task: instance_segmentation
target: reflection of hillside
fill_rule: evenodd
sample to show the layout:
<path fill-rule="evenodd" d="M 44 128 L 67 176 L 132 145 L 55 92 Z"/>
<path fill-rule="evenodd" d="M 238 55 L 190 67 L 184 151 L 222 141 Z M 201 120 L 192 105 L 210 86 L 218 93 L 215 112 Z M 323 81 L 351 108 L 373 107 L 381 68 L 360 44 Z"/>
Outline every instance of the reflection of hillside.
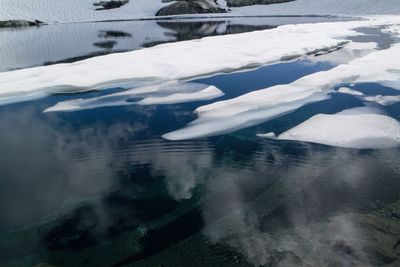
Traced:
<path fill-rule="evenodd" d="M 179 41 L 195 39 L 203 38 L 203 37 L 220 35 L 241 33 L 259 30 L 270 29 L 274 28 L 277 26 L 263 25 L 252 25 L 234 24 L 230 21 L 215 21 L 195 22 L 163 21 L 157 23 L 162 27 L 173 31 L 172 32 L 168 32 L 168 36 L 171 36 L 175 38 L 175 41 Z"/>

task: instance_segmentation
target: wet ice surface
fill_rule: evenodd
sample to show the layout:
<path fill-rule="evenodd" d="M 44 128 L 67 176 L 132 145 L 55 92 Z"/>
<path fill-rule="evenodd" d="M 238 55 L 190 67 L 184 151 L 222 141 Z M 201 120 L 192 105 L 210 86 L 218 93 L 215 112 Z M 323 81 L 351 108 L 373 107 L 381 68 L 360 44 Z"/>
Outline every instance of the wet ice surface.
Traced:
<path fill-rule="evenodd" d="M 383 52 L 389 45 L 371 45 L 377 32 L 370 29 L 372 37 L 356 39 L 350 48 L 251 69 L 153 85 L 141 81 L 128 91 L 116 86 L 106 90 L 74 94 L 58 94 L 36 100 L 0 106 L 0 215 L 0 266 L 18 266 L 44 264 L 59 266 L 318 266 L 337 264 L 367 266 L 398 265 L 400 249 L 400 204 L 399 200 L 400 174 L 399 147 L 384 149 L 366 149 L 342 148 L 309 142 L 260 138 L 257 134 L 275 132 L 278 136 L 321 114 L 332 116 L 367 105 L 369 110 L 359 109 L 352 116 L 369 113 L 385 116 L 381 123 L 397 121 L 400 117 L 399 92 L 395 85 L 396 70 L 386 73 L 386 68 L 371 68 L 371 72 L 383 73 L 393 81 L 348 81 L 332 84 L 323 95 L 279 116 L 208 138 L 172 141 L 161 138 L 163 134 L 181 129 L 197 118 L 193 110 L 220 101 L 227 101 L 261 89 L 293 83 L 304 77 L 332 71 L 341 64 L 346 64 L 358 58 Z M 77 104 L 71 112 L 42 112 L 64 103 Z M 146 99 L 160 102 L 147 105 L 139 102 Z"/>

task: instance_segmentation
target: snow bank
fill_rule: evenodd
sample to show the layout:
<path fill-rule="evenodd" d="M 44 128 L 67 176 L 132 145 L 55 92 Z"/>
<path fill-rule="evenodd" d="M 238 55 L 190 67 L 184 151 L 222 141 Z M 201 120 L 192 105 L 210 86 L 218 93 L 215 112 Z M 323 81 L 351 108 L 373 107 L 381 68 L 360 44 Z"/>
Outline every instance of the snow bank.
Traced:
<path fill-rule="evenodd" d="M 314 116 L 297 126 L 279 135 L 276 139 L 283 140 L 292 140 L 309 142 L 341 147 L 363 149 L 374 149 L 395 147 L 400 145 L 400 122 L 388 116 L 380 114 L 375 114 L 374 111 L 364 109 L 361 113 L 359 109 L 351 110 L 334 114 L 319 114 Z M 270 138 L 270 134 L 258 136 Z"/>
<path fill-rule="evenodd" d="M 94 2 L 99 2 L 96 0 L 66 0 L 62 1 L 48 0 L 0 0 L 0 20 L 18 19 L 29 20 L 33 20 L 37 19 L 48 23 L 65 22 L 73 22 L 128 19 L 153 18 L 158 10 L 165 6 L 160 0 L 132 0 L 127 4 L 119 8 L 115 9 L 100 11 L 95 11 Z M 236 16 L 295 15 L 353 15 L 390 14 L 400 14 L 400 6 L 397 0 L 295 0 L 297 1 L 281 4 L 252 6 L 236 8 L 232 8 L 231 12 L 227 14 L 201 14 L 197 16 L 208 16 L 212 17 L 227 16 Z M 221 7 L 224 7 L 224 1 L 219 1 Z"/>
<path fill-rule="evenodd" d="M 342 45 L 347 41 L 339 37 L 359 34 L 352 29 L 359 27 L 386 24 L 388 19 L 384 20 L 377 20 L 289 25 L 282 26 L 275 29 L 225 36 L 219 36 L 190 41 L 160 45 L 155 47 L 123 53 L 101 56 L 69 64 L 60 64 L 0 73 L 0 98 L 42 92 L 72 92 L 106 88 L 123 83 L 128 84 L 137 80 L 178 80 L 225 71 L 232 71 L 251 66 L 256 66 L 276 62 L 283 58 L 291 58 L 322 50 L 328 50 Z M 398 20 L 400 18 L 391 18 L 391 21 Z"/>
<path fill-rule="evenodd" d="M 128 4 L 116 9 L 97 11 L 93 3 L 101 1 L 93 0 L 64 0 L 60 1 L 52 0 L 0 0 L 0 20 L 9 20 L 13 19 L 30 20 L 39 20 L 48 23 L 78 22 L 89 21 L 114 20 L 131 19 L 135 19 L 153 17 L 159 9 L 166 5 L 159 0 L 131 0 Z"/>
<path fill-rule="evenodd" d="M 377 103 L 384 106 L 387 106 L 400 102 L 400 95 L 379 95 L 365 96 L 362 92 L 358 91 L 346 87 L 342 87 L 337 90 L 337 92 L 344 94 L 348 94 L 352 95 L 357 96 L 362 100 L 368 102 L 372 102 Z"/>
<path fill-rule="evenodd" d="M 117 93 L 89 99 L 77 99 L 60 102 L 53 106 L 45 110 L 45 112 L 68 111 L 73 111 L 98 108 L 99 107 L 129 105 L 133 104 L 148 105 L 174 104 L 181 103 L 210 100 L 224 95 L 225 94 L 216 87 L 198 83 L 187 83 L 169 82 L 169 83 L 146 86 L 135 88 Z"/>
<path fill-rule="evenodd" d="M 293 83 L 285 85 L 279 85 L 249 93 L 230 100 L 216 102 L 212 104 L 197 108 L 195 112 L 198 114 L 198 119 L 192 122 L 185 128 L 165 134 L 163 137 L 170 140 L 178 140 L 205 137 L 229 132 L 258 124 L 292 111 L 306 104 L 326 98 L 335 85 L 342 83 L 363 82 L 373 82 L 386 84 L 389 82 L 394 86 L 400 87 L 400 66 L 397 61 L 400 57 L 400 44 L 395 44 L 390 49 L 377 51 L 339 66 L 327 71 L 319 72 L 303 77 Z"/>

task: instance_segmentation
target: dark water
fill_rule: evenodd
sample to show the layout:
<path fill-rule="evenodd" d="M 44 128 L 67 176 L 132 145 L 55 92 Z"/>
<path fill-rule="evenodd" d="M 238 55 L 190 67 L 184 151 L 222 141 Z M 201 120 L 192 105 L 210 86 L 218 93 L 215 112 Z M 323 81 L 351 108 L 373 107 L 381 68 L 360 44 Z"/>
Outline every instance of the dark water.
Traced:
<path fill-rule="evenodd" d="M 255 133 L 286 130 L 318 113 L 335 113 L 344 109 L 365 105 L 357 96 L 332 93 L 330 99 L 307 105 L 289 114 L 253 127 L 219 136 L 186 141 L 168 141 L 161 138 L 164 133 L 181 128 L 194 119 L 193 109 L 216 100 L 170 105 L 127 105 L 61 113 L 42 113 L 45 109 L 62 100 L 96 97 L 120 90 L 116 88 L 101 92 L 92 92 L 75 95 L 55 95 L 39 100 L 0 107 L 0 266 L 354 266 L 397 266 L 400 253 L 400 150 L 355 150 L 298 142 L 267 140 L 256 137 Z M 321 60 L 302 59 L 235 73 L 217 75 L 192 81 L 218 86 L 225 94 L 218 100 L 229 99 L 254 90 L 291 82 L 305 75 L 332 68 L 336 65 L 321 56 Z M 352 86 L 367 95 L 385 94 L 398 95 L 399 91 L 371 83 Z M 400 116 L 400 104 L 383 107 L 390 116 Z"/>

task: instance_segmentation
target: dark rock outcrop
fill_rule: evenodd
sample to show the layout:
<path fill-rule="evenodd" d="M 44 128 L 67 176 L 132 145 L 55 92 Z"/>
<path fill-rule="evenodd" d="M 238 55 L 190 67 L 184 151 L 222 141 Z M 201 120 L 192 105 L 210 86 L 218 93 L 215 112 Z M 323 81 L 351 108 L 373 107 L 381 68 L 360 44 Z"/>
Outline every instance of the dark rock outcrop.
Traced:
<path fill-rule="evenodd" d="M 0 28 L 11 27 L 24 27 L 35 26 L 39 26 L 43 24 L 44 23 L 38 20 L 33 21 L 19 20 L 9 20 L 7 21 L 0 21 Z"/>
<path fill-rule="evenodd" d="M 156 14 L 156 16 L 167 16 L 171 15 L 192 14 L 196 14 L 219 13 L 224 13 L 227 11 L 221 8 L 216 4 L 215 0 L 180 0 L 171 4 L 159 10 Z M 163 2 L 169 2 L 168 0 Z"/>
<path fill-rule="evenodd" d="M 105 10 L 118 8 L 128 3 L 130 1 L 128 0 L 113 0 L 109 1 L 102 1 L 92 4 L 97 7 L 99 7 L 95 9 L 97 10 Z"/>
<path fill-rule="evenodd" d="M 253 5 L 263 5 L 276 4 L 290 2 L 296 0 L 226 0 L 228 6 L 231 7 L 237 7 Z"/>

